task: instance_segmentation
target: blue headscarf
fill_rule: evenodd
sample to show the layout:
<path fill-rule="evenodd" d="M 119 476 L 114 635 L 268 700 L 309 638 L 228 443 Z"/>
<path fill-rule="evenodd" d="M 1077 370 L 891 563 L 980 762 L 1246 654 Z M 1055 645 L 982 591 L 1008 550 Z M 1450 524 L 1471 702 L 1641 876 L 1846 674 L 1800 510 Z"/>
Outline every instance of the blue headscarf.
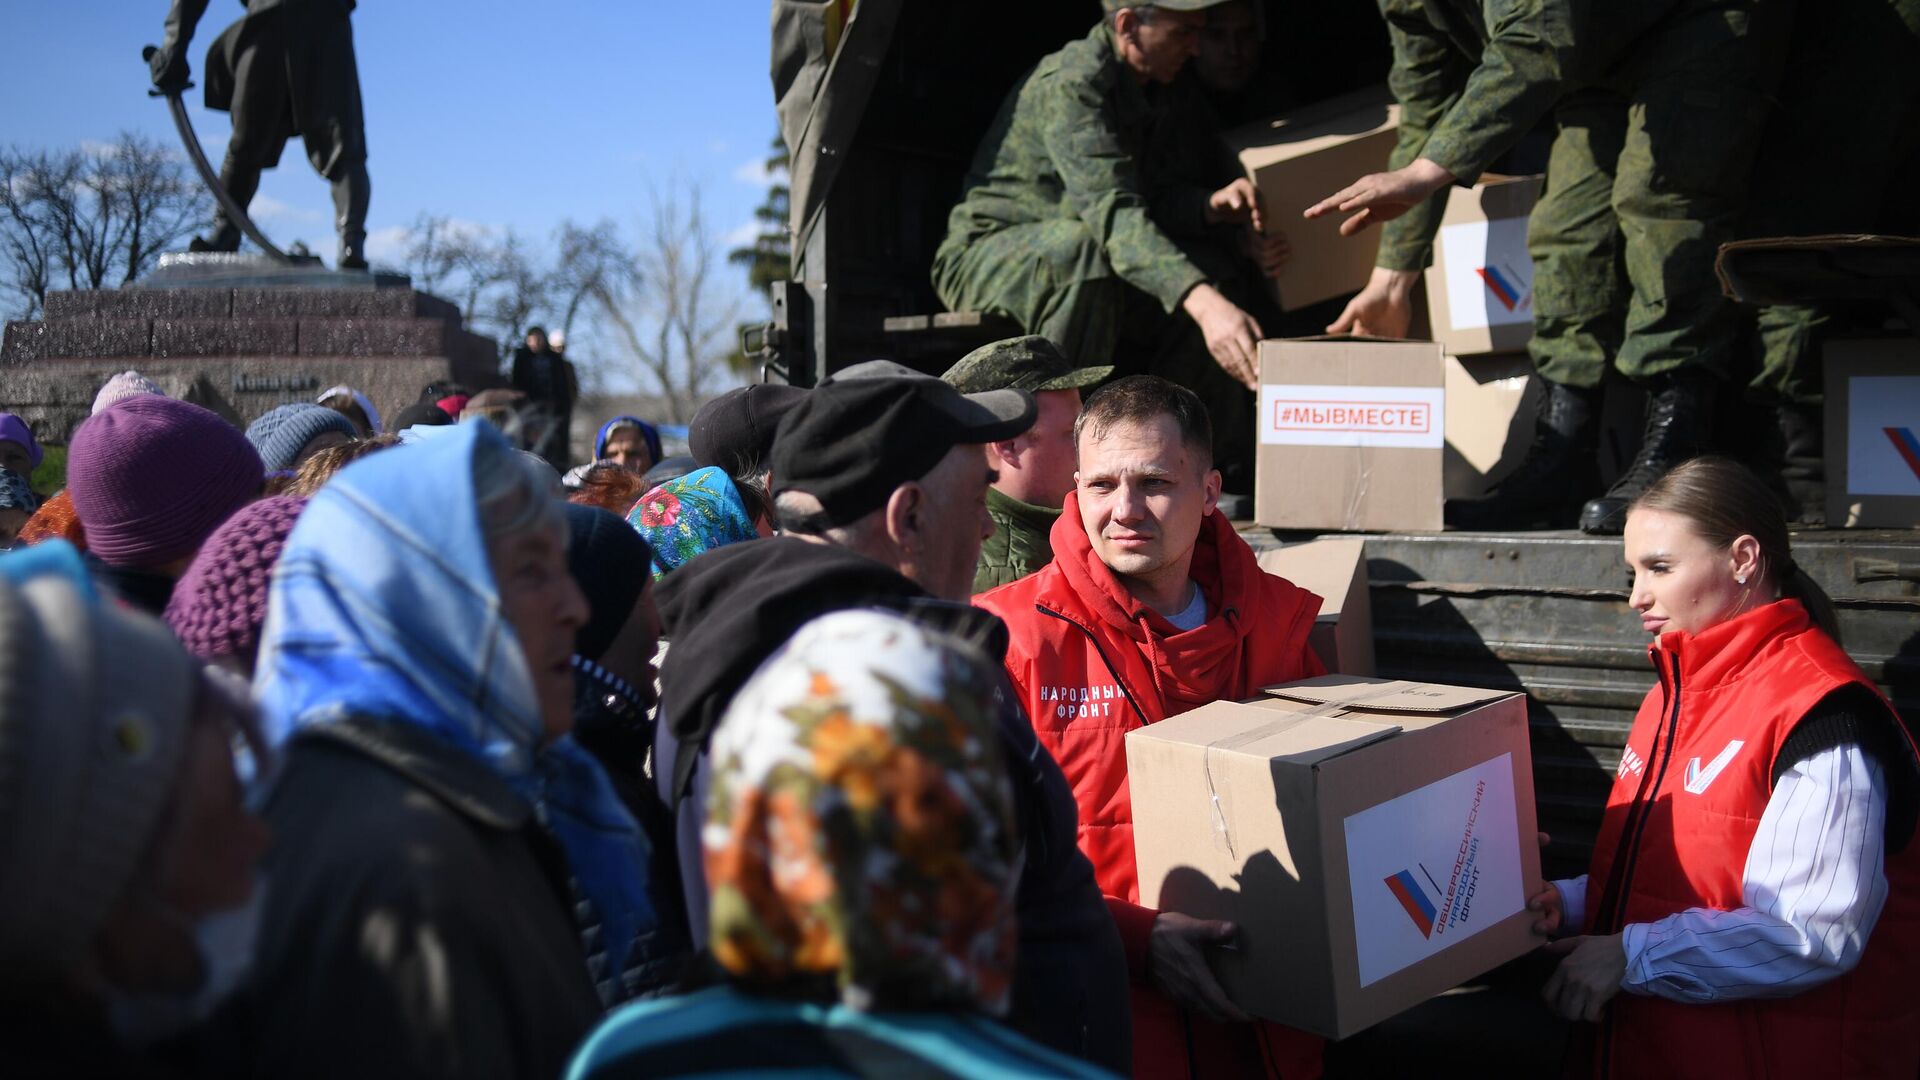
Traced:
<path fill-rule="evenodd" d="M 273 577 L 255 684 L 269 743 L 279 747 L 299 729 L 357 717 L 416 726 L 478 758 L 534 807 L 564 850 L 578 888 L 600 922 L 606 942 L 633 942 L 657 924 L 644 882 L 651 847 L 596 760 L 567 735 L 542 747 L 544 726 L 531 673 L 499 597 L 478 516 L 473 464 L 482 449 L 508 453 L 503 437 L 489 424 L 466 424 L 352 463 L 315 495 L 290 536 Z"/>
<path fill-rule="evenodd" d="M 653 549 L 653 577 L 659 578 L 705 551 L 758 538 L 758 533 L 735 484 L 723 469 L 713 466 L 702 468 L 649 490 L 630 509 L 627 521 Z"/>
<path fill-rule="evenodd" d="M 662 445 L 659 431 L 652 425 L 631 415 L 621 415 L 611 419 L 602 425 L 596 434 L 593 457 L 597 460 L 604 457 L 606 444 L 611 435 L 616 428 L 626 426 L 636 427 L 640 432 L 647 446 L 653 463 L 657 463 L 662 460 Z"/>

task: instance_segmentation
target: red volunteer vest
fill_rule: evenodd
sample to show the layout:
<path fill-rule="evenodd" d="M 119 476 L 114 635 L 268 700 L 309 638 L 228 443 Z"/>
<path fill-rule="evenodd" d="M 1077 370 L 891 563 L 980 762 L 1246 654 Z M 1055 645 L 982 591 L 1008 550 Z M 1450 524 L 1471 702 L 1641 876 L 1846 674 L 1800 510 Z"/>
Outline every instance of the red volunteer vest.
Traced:
<path fill-rule="evenodd" d="M 976 596 L 973 602 L 1001 617 L 1010 630 L 1007 670 L 1041 742 L 1062 767 L 1078 806 L 1080 846 L 1093 865 L 1099 886 L 1114 908 L 1133 971 L 1134 1074 L 1156 1080 L 1244 1076 L 1313 1077 L 1320 1075 L 1322 1039 L 1273 1024 L 1220 1024 L 1185 1013 L 1142 978 L 1145 937 L 1153 912 L 1140 910 L 1124 737 L 1128 731 L 1216 700 L 1249 697 L 1268 685 L 1324 673 L 1306 642 L 1321 598 L 1260 569 L 1252 551 L 1217 512 L 1204 520 L 1190 573 L 1205 594 L 1211 619 L 1199 629 L 1181 632 L 1133 598 L 1091 550 L 1072 494 L 1050 535 L 1055 560 L 1026 578 Z"/>
<path fill-rule="evenodd" d="M 1873 684 L 1795 600 L 1780 600 L 1697 634 L 1663 634 L 1649 651 L 1661 682 L 1648 694 L 1634 722 L 1596 840 L 1586 899 L 1591 934 L 1615 934 L 1627 923 L 1650 922 L 1695 906 L 1727 911 L 1743 906 L 1743 874 L 1748 851 L 1772 791 L 1777 754 L 1797 723 L 1826 695 L 1850 683 Z M 1911 846 L 1885 860 L 1890 895 L 1856 970 L 1795 997 L 1697 1006 L 1623 992 L 1613 999 L 1595 1041 L 1594 1075 L 1624 1077 L 1898 1077 L 1909 1080 L 1920 1074 L 1920 1000 L 1910 976 L 1920 958 L 1920 852 Z"/>

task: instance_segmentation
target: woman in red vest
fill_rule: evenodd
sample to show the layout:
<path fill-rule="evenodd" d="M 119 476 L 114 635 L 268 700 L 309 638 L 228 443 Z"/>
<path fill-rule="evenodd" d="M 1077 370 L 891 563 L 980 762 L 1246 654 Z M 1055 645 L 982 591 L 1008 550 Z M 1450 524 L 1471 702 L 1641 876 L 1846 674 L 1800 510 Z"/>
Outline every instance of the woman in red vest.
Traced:
<path fill-rule="evenodd" d="M 1544 932 L 1579 932 L 1548 947 L 1565 956 L 1543 993 L 1561 1016 L 1593 1024 L 1593 1072 L 1600 1076 L 1914 1077 L 1920 1073 L 1920 998 L 1911 985 L 1920 957 L 1920 864 L 1910 846 L 1920 791 L 1920 762 L 1903 722 L 1838 644 L 1830 601 L 1793 561 L 1780 505 L 1754 475 L 1730 460 L 1704 457 L 1677 467 L 1636 501 L 1626 521 L 1625 556 L 1634 580 L 1630 602 L 1655 640 L 1649 652 L 1660 679 L 1635 718 L 1607 804 L 1588 876 L 1552 883 L 1531 902 Z"/>

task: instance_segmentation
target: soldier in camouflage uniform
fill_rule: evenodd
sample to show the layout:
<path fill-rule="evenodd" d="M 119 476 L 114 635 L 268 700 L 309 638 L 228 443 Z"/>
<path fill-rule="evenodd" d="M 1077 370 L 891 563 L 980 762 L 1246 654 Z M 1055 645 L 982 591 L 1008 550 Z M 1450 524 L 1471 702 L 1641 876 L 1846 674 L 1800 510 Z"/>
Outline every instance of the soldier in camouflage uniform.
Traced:
<path fill-rule="evenodd" d="M 1747 203 L 1749 178 L 1789 45 L 1794 0 L 1426 0 L 1380 0 L 1396 55 L 1390 83 L 1404 110 L 1390 172 L 1364 177 L 1307 213 L 1354 213 L 1342 226 L 1349 233 L 1385 220 L 1375 277 L 1331 329 L 1396 335 L 1406 330 L 1410 287 L 1428 262 L 1447 184 L 1471 184 L 1492 161 L 1552 109 L 1557 127 L 1544 193 L 1532 216 L 1528 238 L 1535 265 L 1533 359 L 1550 389 L 1527 457 L 1490 500 L 1448 507 L 1455 525 L 1570 524 L 1576 508 L 1584 531 L 1618 533 L 1627 503 L 1673 464 L 1705 449 L 1714 389 L 1734 372 L 1739 330 L 1735 306 L 1722 296 L 1712 268 L 1718 245 L 1733 238 Z M 1646 385 L 1651 394 L 1646 437 L 1634 464 L 1604 496 L 1578 504 L 1594 487 L 1601 383 L 1610 367 Z"/>
<path fill-rule="evenodd" d="M 987 493 L 987 508 L 996 532 L 983 543 L 972 591 L 979 593 L 1026 576 L 1052 561 L 1050 532 L 1075 481 L 1076 457 L 1073 428 L 1081 408 L 1081 391 L 1107 378 L 1114 370 L 1108 364 L 1075 369 L 1058 347 L 1044 336 L 1030 335 L 991 343 L 966 355 L 941 377 L 966 395 L 1010 388 L 1025 389 L 1035 397 L 1039 413 L 1033 426 L 1015 439 L 987 445 L 988 465 L 999 474 Z"/>
<path fill-rule="evenodd" d="M 1183 69 L 1197 48 L 1204 9 L 1222 0 L 1166 0 L 1147 9 L 1125 0 L 1104 0 L 1108 17 L 1082 39 L 1045 58 L 1011 91 L 976 155 L 932 268 L 933 288 L 949 309 L 1000 313 L 1056 343 L 1077 364 L 1114 361 L 1123 347 L 1138 354 L 1118 357 L 1124 370 L 1159 373 L 1192 388 L 1208 402 L 1217 430 L 1244 445 L 1216 447 L 1222 463 L 1251 456 L 1252 407 L 1244 388 L 1257 385 L 1256 345 L 1263 333 L 1256 318 L 1229 297 L 1229 281 L 1244 277 L 1241 266 L 1276 275 L 1288 255 L 1284 234 L 1263 231 L 1256 194 L 1216 136 L 1198 87 Z"/>
<path fill-rule="evenodd" d="M 1770 124 L 1755 173 L 1751 237 L 1880 233 L 1914 235 L 1912 222 L 1889 221 L 1911 198 L 1896 181 L 1920 144 L 1920 0 L 1830 0 L 1798 9 L 1779 116 Z M 1755 316 L 1762 359 L 1748 386 L 1748 398 L 1769 414 L 1758 428 L 1752 463 L 1763 476 L 1779 478 L 1782 496 L 1793 516 L 1806 525 L 1825 522 L 1825 484 L 1822 347 L 1835 319 L 1832 305 L 1793 304 L 1762 307 Z M 1880 318 L 1885 310 L 1874 304 L 1870 315 Z M 1808 167 L 1815 152 L 1819 167 Z"/>
<path fill-rule="evenodd" d="M 312 166 L 331 183 L 340 245 L 337 266 L 343 269 L 365 269 L 365 229 L 370 197 L 364 122 L 350 20 L 356 0 L 242 0 L 247 13 L 223 32 L 209 49 L 205 82 L 206 107 L 232 113 L 233 131 L 220 172 L 221 184 L 243 210 L 250 204 L 264 170 L 277 166 L 288 138 L 301 135 Z M 172 0 L 163 42 L 150 59 L 152 81 L 161 90 L 185 88 L 190 74 L 186 50 L 210 0 Z M 194 251 L 234 251 L 239 247 L 240 227 L 217 208 L 212 235 L 192 241 Z"/>

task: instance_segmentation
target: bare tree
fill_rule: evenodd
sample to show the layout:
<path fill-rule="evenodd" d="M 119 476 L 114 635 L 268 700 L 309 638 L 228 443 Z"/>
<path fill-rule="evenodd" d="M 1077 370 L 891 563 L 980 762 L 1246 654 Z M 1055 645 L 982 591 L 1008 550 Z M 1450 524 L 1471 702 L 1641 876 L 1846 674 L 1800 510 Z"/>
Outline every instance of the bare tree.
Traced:
<path fill-rule="evenodd" d="M 176 154 L 135 133 L 123 133 L 111 144 L 101 148 L 32 152 L 14 148 L 0 152 L 0 256 L 7 284 L 30 317 L 41 309 L 51 288 L 100 289 L 135 281 L 154 265 L 160 254 L 183 240 L 211 214 L 211 197 L 188 173 Z"/>
<path fill-rule="evenodd" d="M 571 338 L 577 319 L 584 315 L 590 317 L 599 309 L 625 307 L 642 280 L 637 256 L 626 244 L 613 221 L 604 218 L 589 229 L 567 220 L 556 232 L 557 259 L 549 285 L 549 300 L 557 316 L 556 323 Z"/>
<path fill-rule="evenodd" d="M 671 422 L 685 423 L 706 399 L 734 380 L 730 358 L 737 350 L 733 337 L 743 309 L 739 293 L 718 281 L 715 275 L 726 267 L 726 251 L 705 222 L 697 188 L 676 186 L 650 192 L 650 217 L 643 223 L 638 249 L 641 277 L 632 305 L 606 305 L 603 310 L 610 326 L 660 398 Z"/>

